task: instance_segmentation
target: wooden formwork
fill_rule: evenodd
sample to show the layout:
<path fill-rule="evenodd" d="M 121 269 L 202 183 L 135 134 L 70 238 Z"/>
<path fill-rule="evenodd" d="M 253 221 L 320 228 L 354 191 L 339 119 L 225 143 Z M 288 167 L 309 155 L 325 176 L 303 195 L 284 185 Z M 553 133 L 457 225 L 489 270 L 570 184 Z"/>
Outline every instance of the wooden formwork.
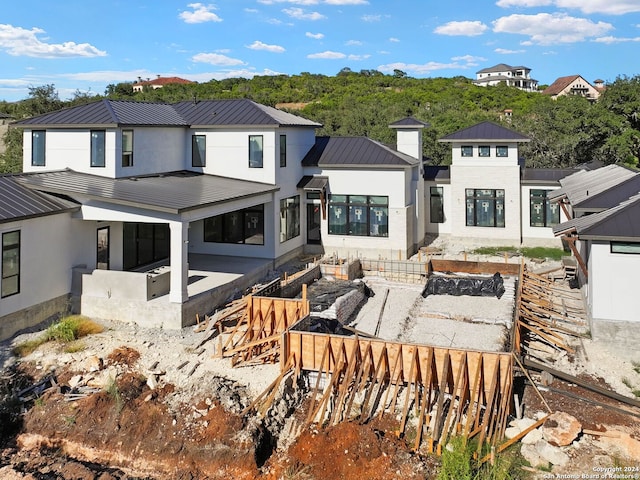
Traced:
<path fill-rule="evenodd" d="M 404 344 L 374 339 L 310 333 L 288 330 L 283 335 L 281 362 L 283 370 L 293 368 L 298 375 L 303 370 L 318 373 L 312 393 L 307 423 L 333 424 L 347 420 L 357 420 L 362 423 L 387 412 L 400 417 L 399 435 L 404 436 L 409 421 L 411 408 L 415 410 L 413 419 L 416 435 L 414 446 L 417 451 L 425 440 L 429 451 L 439 451 L 451 435 L 461 435 L 467 439 L 478 436 L 478 451 L 485 444 L 495 445 L 502 437 L 511 405 L 512 379 L 512 357 L 510 353 L 501 353 L 459 350 L 412 344 Z"/>

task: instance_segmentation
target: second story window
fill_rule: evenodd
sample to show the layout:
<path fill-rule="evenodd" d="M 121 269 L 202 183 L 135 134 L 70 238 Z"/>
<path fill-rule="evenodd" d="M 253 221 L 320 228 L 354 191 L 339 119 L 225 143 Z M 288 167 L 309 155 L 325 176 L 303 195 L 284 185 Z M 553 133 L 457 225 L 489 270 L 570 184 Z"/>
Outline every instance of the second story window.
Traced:
<path fill-rule="evenodd" d="M 31 166 L 45 166 L 45 157 L 46 135 L 46 131 L 42 130 L 33 130 L 32 133 L 32 155 Z"/>
<path fill-rule="evenodd" d="M 508 147 L 506 146 L 496 146 L 496 157 L 507 157 L 508 155 Z"/>
<path fill-rule="evenodd" d="M 471 146 L 462 146 L 461 149 L 461 156 L 464 157 L 472 157 L 473 155 L 473 147 Z"/>
<path fill-rule="evenodd" d="M 280 167 L 286 167 L 287 158 L 286 145 L 286 135 L 280 135 Z"/>
<path fill-rule="evenodd" d="M 263 168 L 263 135 L 249 135 L 249 168 Z"/>
<path fill-rule="evenodd" d="M 192 167 L 206 167 L 206 135 L 192 135 Z"/>
<path fill-rule="evenodd" d="M 479 157 L 489 157 L 490 155 L 490 147 L 488 146 L 479 146 L 478 149 L 478 153 Z"/>
<path fill-rule="evenodd" d="M 91 142 L 90 165 L 92 167 L 105 167 L 105 130 L 91 130 Z"/>
<path fill-rule="evenodd" d="M 128 167 L 133 166 L 133 130 L 122 130 L 122 167 Z"/>

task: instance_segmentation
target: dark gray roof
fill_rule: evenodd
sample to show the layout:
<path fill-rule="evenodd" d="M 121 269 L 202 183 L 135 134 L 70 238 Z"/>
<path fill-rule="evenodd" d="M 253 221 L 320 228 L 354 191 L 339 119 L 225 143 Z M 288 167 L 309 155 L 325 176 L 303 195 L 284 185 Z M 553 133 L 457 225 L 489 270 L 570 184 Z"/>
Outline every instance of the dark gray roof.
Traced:
<path fill-rule="evenodd" d="M 638 241 L 640 237 L 640 204 L 640 193 L 605 211 L 582 216 L 554 226 L 553 231 L 556 236 L 566 233 L 575 231 L 581 239 L 590 240 L 619 241 Z"/>
<path fill-rule="evenodd" d="M 302 166 L 320 166 L 333 167 L 338 166 L 359 167 L 403 167 L 417 164 L 420 160 L 394 150 L 380 143 L 365 137 L 316 137 L 315 144 L 305 156 L 302 161 Z"/>
<path fill-rule="evenodd" d="M 494 66 L 482 69 L 476 72 L 479 73 L 486 73 L 506 71 L 521 70 L 525 70 L 529 71 L 532 70 L 528 67 L 522 66 L 511 66 L 507 64 L 502 63 Z"/>
<path fill-rule="evenodd" d="M 439 139 L 440 142 L 481 141 L 487 141 L 528 142 L 529 138 L 519 133 L 492 122 L 484 122 L 462 129 Z"/>
<path fill-rule="evenodd" d="M 560 180 L 576 172 L 576 169 L 537 168 L 525 168 L 523 171 L 521 181 L 522 184 L 558 185 L 560 184 Z"/>
<path fill-rule="evenodd" d="M 214 126 L 245 126 L 249 125 L 322 127 L 319 123 L 267 106 L 245 99 L 232 99 L 230 100 L 184 101 L 173 105 L 176 110 L 185 120 L 189 125 Z"/>
<path fill-rule="evenodd" d="M 173 104 L 110 100 L 104 99 L 99 101 L 62 110 L 15 122 L 14 125 L 25 127 L 44 128 L 48 127 L 83 126 L 173 126 L 184 127 L 192 125 L 205 126 L 249 126 L 254 125 L 319 127 L 322 125 L 310 120 L 259 104 L 247 99 L 192 101 Z"/>
<path fill-rule="evenodd" d="M 581 170 L 560 180 L 561 188 L 554 191 L 549 194 L 550 200 L 558 200 L 565 197 L 568 199 L 570 204 L 574 207 L 580 206 L 581 203 L 592 196 L 613 188 L 637 174 L 637 173 L 615 164 L 611 164 L 594 170 Z"/>
<path fill-rule="evenodd" d="M 324 176 L 320 176 L 304 175 L 297 185 L 297 188 L 301 188 L 310 191 L 314 191 L 325 190 L 328 183 L 328 177 Z"/>
<path fill-rule="evenodd" d="M 53 172 L 31 174 L 20 177 L 19 181 L 24 185 L 35 190 L 74 196 L 86 197 L 114 204 L 138 207 L 161 212 L 178 213 L 232 200 L 254 196 L 279 190 L 279 186 L 212 175 L 206 175 L 183 171 L 163 174 L 155 176 L 144 176 L 115 179 L 66 170 Z"/>
<path fill-rule="evenodd" d="M 170 104 L 108 100 L 104 99 L 99 101 L 68 108 L 27 119 L 14 122 L 16 126 L 39 128 L 50 127 L 81 126 L 165 126 L 188 126 L 185 121 Z"/>
<path fill-rule="evenodd" d="M 79 208 L 79 206 L 67 201 L 34 191 L 27 188 L 20 184 L 18 180 L 19 176 L 0 176 L 0 223 L 4 223 L 12 221 L 55 214 Z"/>
<path fill-rule="evenodd" d="M 430 127 L 429 123 L 421 121 L 412 117 L 407 117 L 397 121 L 390 124 L 388 128 L 396 128 L 400 129 L 405 128 L 425 128 Z"/>
<path fill-rule="evenodd" d="M 637 174 L 618 184 L 614 187 L 595 194 L 591 194 L 577 205 L 572 205 L 575 211 L 590 211 L 590 212 L 609 209 L 640 193 L 640 174 Z"/>
<path fill-rule="evenodd" d="M 450 170 L 449 166 L 428 166 L 424 168 L 424 174 L 423 176 L 424 180 L 433 180 L 446 183 L 450 181 Z"/>

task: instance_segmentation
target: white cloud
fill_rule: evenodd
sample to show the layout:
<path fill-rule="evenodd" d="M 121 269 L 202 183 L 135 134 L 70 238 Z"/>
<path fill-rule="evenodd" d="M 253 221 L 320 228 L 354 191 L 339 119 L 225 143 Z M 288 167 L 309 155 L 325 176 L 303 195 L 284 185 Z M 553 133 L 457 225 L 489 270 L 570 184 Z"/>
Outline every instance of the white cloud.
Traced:
<path fill-rule="evenodd" d="M 192 11 L 184 11 L 179 14 L 179 16 L 185 23 L 192 24 L 210 22 L 221 22 L 222 20 L 219 16 L 211 11 L 217 8 L 213 5 L 205 5 L 201 3 L 192 3 L 187 5 L 194 10 Z"/>
<path fill-rule="evenodd" d="M 390 42 L 394 43 L 398 43 L 401 41 L 397 38 L 395 37 L 391 37 L 387 40 Z"/>
<path fill-rule="evenodd" d="M 323 3 L 329 5 L 367 5 L 370 3 L 366 0 L 323 0 L 325 1 L 317 0 L 258 0 L 258 4 L 259 3 L 267 5 L 272 5 L 282 3 L 287 3 L 306 6 L 317 5 Z"/>
<path fill-rule="evenodd" d="M 453 21 L 438 27 L 433 31 L 437 34 L 455 36 L 477 36 L 483 34 L 488 28 L 486 25 L 479 21 Z"/>
<path fill-rule="evenodd" d="M 463 56 L 458 56 L 452 57 L 452 61 L 453 60 L 457 62 L 462 61 L 468 66 L 475 66 L 479 64 L 479 62 L 483 62 L 487 60 L 487 58 L 470 55 L 465 55 Z"/>
<path fill-rule="evenodd" d="M 325 0 L 324 4 L 325 3 L 329 5 L 367 5 L 370 3 L 366 0 Z"/>
<path fill-rule="evenodd" d="M 286 50 L 284 47 L 277 45 L 272 45 L 266 44 L 260 41 L 255 41 L 250 45 L 246 47 L 253 50 L 269 51 L 273 53 L 282 53 Z"/>
<path fill-rule="evenodd" d="M 289 8 L 281 10 L 286 14 L 293 18 L 300 20 L 309 20 L 314 21 L 321 20 L 326 18 L 325 16 L 317 12 L 311 12 L 307 13 L 306 11 L 301 8 L 294 7 L 296 8 Z"/>
<path fill-rule="evenodd" d="M 347 57 L 344 53 L 330 51 L 326 51 L 324 52 L 323 52 L 312 54 L 307 55 L 307 58 L 312 59 L 342 59 Z"/>
<path fill-rule="evenodd" d="M 29 30 L 7 24 L 0 24 L 0 50 L 5 50 L 9 55 L 16 56 L 25 56 L 43 58 L 97 57 L 106 56 L 107 53 L 87 43 L 78 44 L 74 42 L 66 42 L 58 44 L 48 43 L 44 43 L 37 38 L 38 34 L 46 33 L 43 29 L 35 28 Z"/>
<path fill-rule="evenodd" d="M 525 52 L 526 51 L 522 49 L 518 50 L 514 50 L 501 48 L 497 48 L 493 51 L 499 54 L 520 54 Z"/>
<path fill-rule="evenodd" d="M 545 45 L 573 43 L 585 41 L 588 37 L 597 37 L 601 36 L 614 28 L 611 24 L 604 22 L 595 23 L 588 19 L 572 17 L 562 13 L 548 14 L 547 12 L 534 15 L 522 15 L 516 14 L 500 18 L 493 22 L 494 27 L 493 31 L 499 33 L 521 34 L 529 36 L 529 40 L 521 43 L 525 45 Z"/>
<path fill-rule="evenodd" d="M 637 0 L 497 0 L 496 5 L 504 8 L 513 7 L 531 7 L 548 6 L 552 5 L 559 8 L 576 9 L 586 14 L 598 13 L 616 15 L 621 15 L 629 13 L 640 12 L 640 2 Z"/>
<path fill-rule="evenodd" d="M 597 43 L 612 44 L 632 42 L 640 42 L 640 37 L 629 38 L 619 37 L 607 36 L 603 37 L 597 38 L 593 41 Z"/>
<path fill-rule="evenodd" d="M 350 40 L 346 42 L 345 41 L 345 45 L 350 46 L 359 46 L 363 45 L 363 42 L 358 40 Z"/>
<path fill-rule="evenodd" d="M 242 60 L 236 59 L 217 53 L 198 53 L 192 57 L 192 61 L 200 63 L 206 63 L 219 66 L 227 66 L 242 65 L 246 64 Z"/>
<path fill-rule="evenodd" d="M 359 55 L 352 54 L 347 57 L 350 60 L 359 61 L 368 59 L 372 55 L 367 54 L 361 55 Z"/>
<path fill-rule="evenodd" d="M 438 70 L 455 69 L 465 69 L 477 66 L 479 61 L 486 61 L 486 59 L 469 55 L 465 55 L 466 56 L 453 57 L 451 63 L 429 62 L 422 64 L 409 64 L 401 62 L 397 62 L 379 66 L 377 69 L 382 72 L 391 73 L 395 70 L 401 70 L 408 73 L 417 74 L 427 74 Z"/>
<path fill-rule="evenodd" d="M 325 35 L 321 33 L 319 33 L 315 34 L 310 32 L 306 32 L 305 35 L 306 37 L 311 38 L 318 40 L 323 39 Z"/>

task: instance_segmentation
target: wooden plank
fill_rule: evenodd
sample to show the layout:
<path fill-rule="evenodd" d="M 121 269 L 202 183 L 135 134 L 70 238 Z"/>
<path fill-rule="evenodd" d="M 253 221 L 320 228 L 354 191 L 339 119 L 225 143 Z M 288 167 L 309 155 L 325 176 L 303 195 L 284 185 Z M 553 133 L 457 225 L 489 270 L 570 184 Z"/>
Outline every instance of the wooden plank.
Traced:
<path fill-rule="evenodd" d="M 405 396 L 405 400 L 403 410 L 401 415 L 401 419 L 399 431 L 399 435 L 403 436 L 406 425 L 406 421 L 408 412 L 408 408 L 411 400 L 410 396 L 412 385 L 416 385 L 415 378 L 415 371 L 416 365 L 419 361 L 418 354 L 418 347 L 414 346 L 409 376 L 406 382 L 407 384 L 407 388 Z"/>

